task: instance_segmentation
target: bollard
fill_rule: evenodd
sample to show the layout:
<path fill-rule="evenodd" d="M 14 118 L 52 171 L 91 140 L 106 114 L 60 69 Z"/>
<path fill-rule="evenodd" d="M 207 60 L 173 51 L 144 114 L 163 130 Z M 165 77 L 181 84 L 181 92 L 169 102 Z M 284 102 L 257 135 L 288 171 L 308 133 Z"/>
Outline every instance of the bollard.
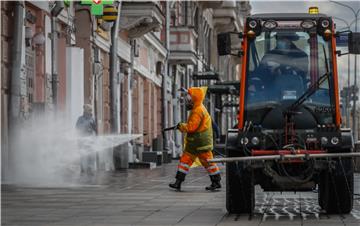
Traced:
<path fill-rule="evenodd" d="M 113 148 L 113 158 L 115 170 L 118 170 L 125 169 L 129 168 L 128 163 L 128 148 L 127 144 L 123 144 Z"/>

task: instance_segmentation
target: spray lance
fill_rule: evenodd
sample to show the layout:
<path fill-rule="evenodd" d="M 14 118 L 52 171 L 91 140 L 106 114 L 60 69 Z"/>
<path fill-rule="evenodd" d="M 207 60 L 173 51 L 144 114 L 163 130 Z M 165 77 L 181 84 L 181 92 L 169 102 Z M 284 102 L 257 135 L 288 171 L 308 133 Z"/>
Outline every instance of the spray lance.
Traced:
<path fill-rule="evenodd" d="M 178 129 L 179 127 L 179 122 L 177 125 L 166 128 L 165 127 L 162 131 L 164 132 Z M 176 91 L 179 91 L 184 94 L 188 93 L 187 92 L 187 88 L 186 90 L 184 87 L 182 87 Z"/>
<path fill-rule="evenodd" d="M 163 132 L 167 131 L 174 130 L 178 129 L 178 125 L 177 125 L 175 126 L 174 126 L 166 128 L 163 129 Z"/>

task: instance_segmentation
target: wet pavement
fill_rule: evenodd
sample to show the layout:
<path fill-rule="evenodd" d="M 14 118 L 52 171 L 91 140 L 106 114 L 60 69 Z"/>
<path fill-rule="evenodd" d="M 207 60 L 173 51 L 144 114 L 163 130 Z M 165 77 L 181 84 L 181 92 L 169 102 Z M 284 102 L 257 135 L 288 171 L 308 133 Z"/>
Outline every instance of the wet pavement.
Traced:
<path fill-rule="evenodd" d="M 313 192 L 289 193 L 282 193 L 262 192 L 260 188 L 256 188 L 256 208 L 254 216 L 227 214 L 225 207 L 225 187 L 220 192 L 208 192 L 203 188 L 209 184 L 209 179 L 204 169 L 200 168 L 193 168 L 183 186 L 183 192 L 175 192 L 168 189 L 168 183 L 173 180 L 176 169 L 176 163 L 164 165 L 152 170 L 141 169 L 99 173 L 93 181 L 84 181 L 80 184 L 65 185 L 53 187 L 37 187 L 6 185 L 2 185 L 1 212 L 1 225 L 34 225 L 38 226 L 69 225 L 97 225 L 101 226 L 142 225 L 195 225 L 199 226 L 206 225 L 262 225 L 317 225 L 336 226 L 341 225 L 360 226 L 360 196 L 355 194 L 354 209 L 349 215 L 328 215 L 321 210 L 317 203 L 317 194 Z M 360 174 L 355 175 L 355 193 L 360 194 Z M 225 186 L 225 178 L 221 183 Z"/>

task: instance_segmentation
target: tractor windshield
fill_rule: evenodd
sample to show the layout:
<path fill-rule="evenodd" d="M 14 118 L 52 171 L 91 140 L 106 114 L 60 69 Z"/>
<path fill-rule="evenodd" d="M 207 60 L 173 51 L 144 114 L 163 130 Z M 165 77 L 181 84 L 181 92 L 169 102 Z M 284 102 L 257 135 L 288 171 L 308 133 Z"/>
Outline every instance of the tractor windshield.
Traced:
<path fill-rule="evenodd" d="M 313 84 L 323 75 L 328 72 L 329 75 L 324 82 L 320 85 L 319 89 L 304 102 L 301 107 L 307 109 L 305 113 L 314 118 L 315 124 L 328 124 L 334 122 L 334 111 L 332 102 L 331 82 L 332 76 L 330 42 L 324 40 L 322 36 L 316 34 L 312 35 L 306 32 L 293 30 L 291 31 L 274 30 L 272 31 L 264 31 L 248 44 L 248 63 L 246 83 L 245 110 L 245 120 L 250 121 L 256 124 L 262 124 L 266 118 L 273 109 L 284 109 L 294 102 Z M 281 118 L 281 110 L 276 113 L 279 113 Z"/>

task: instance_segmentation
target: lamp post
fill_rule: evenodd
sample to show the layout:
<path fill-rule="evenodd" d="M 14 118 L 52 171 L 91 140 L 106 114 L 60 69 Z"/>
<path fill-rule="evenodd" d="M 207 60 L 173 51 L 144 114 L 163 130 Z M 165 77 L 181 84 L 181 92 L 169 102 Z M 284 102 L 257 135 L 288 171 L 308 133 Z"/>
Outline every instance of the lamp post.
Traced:
<path fill-rule="evenodd" d="M 358 139 L 357 123 L 356 116 L 356 96 L 357 78 L 357 56 L 355 53 L 354 72 L 354 86 L 352 91 L 354 92 L 353 95 L 353 133 L 355 141 L 359 140 Z M 343 3 L 331 0 L 329 1 L 333 3 L 350 9 L 353 13 L 355 18 L 355 32 L 357 32 L 358 20 L 360 9 L 359 9 L 356 11 L 351 7 L 350 6 Z M 350 24 L 351 26 L 351 23 Z M 350 30 L 350 27 L 349 28 Z"/>

